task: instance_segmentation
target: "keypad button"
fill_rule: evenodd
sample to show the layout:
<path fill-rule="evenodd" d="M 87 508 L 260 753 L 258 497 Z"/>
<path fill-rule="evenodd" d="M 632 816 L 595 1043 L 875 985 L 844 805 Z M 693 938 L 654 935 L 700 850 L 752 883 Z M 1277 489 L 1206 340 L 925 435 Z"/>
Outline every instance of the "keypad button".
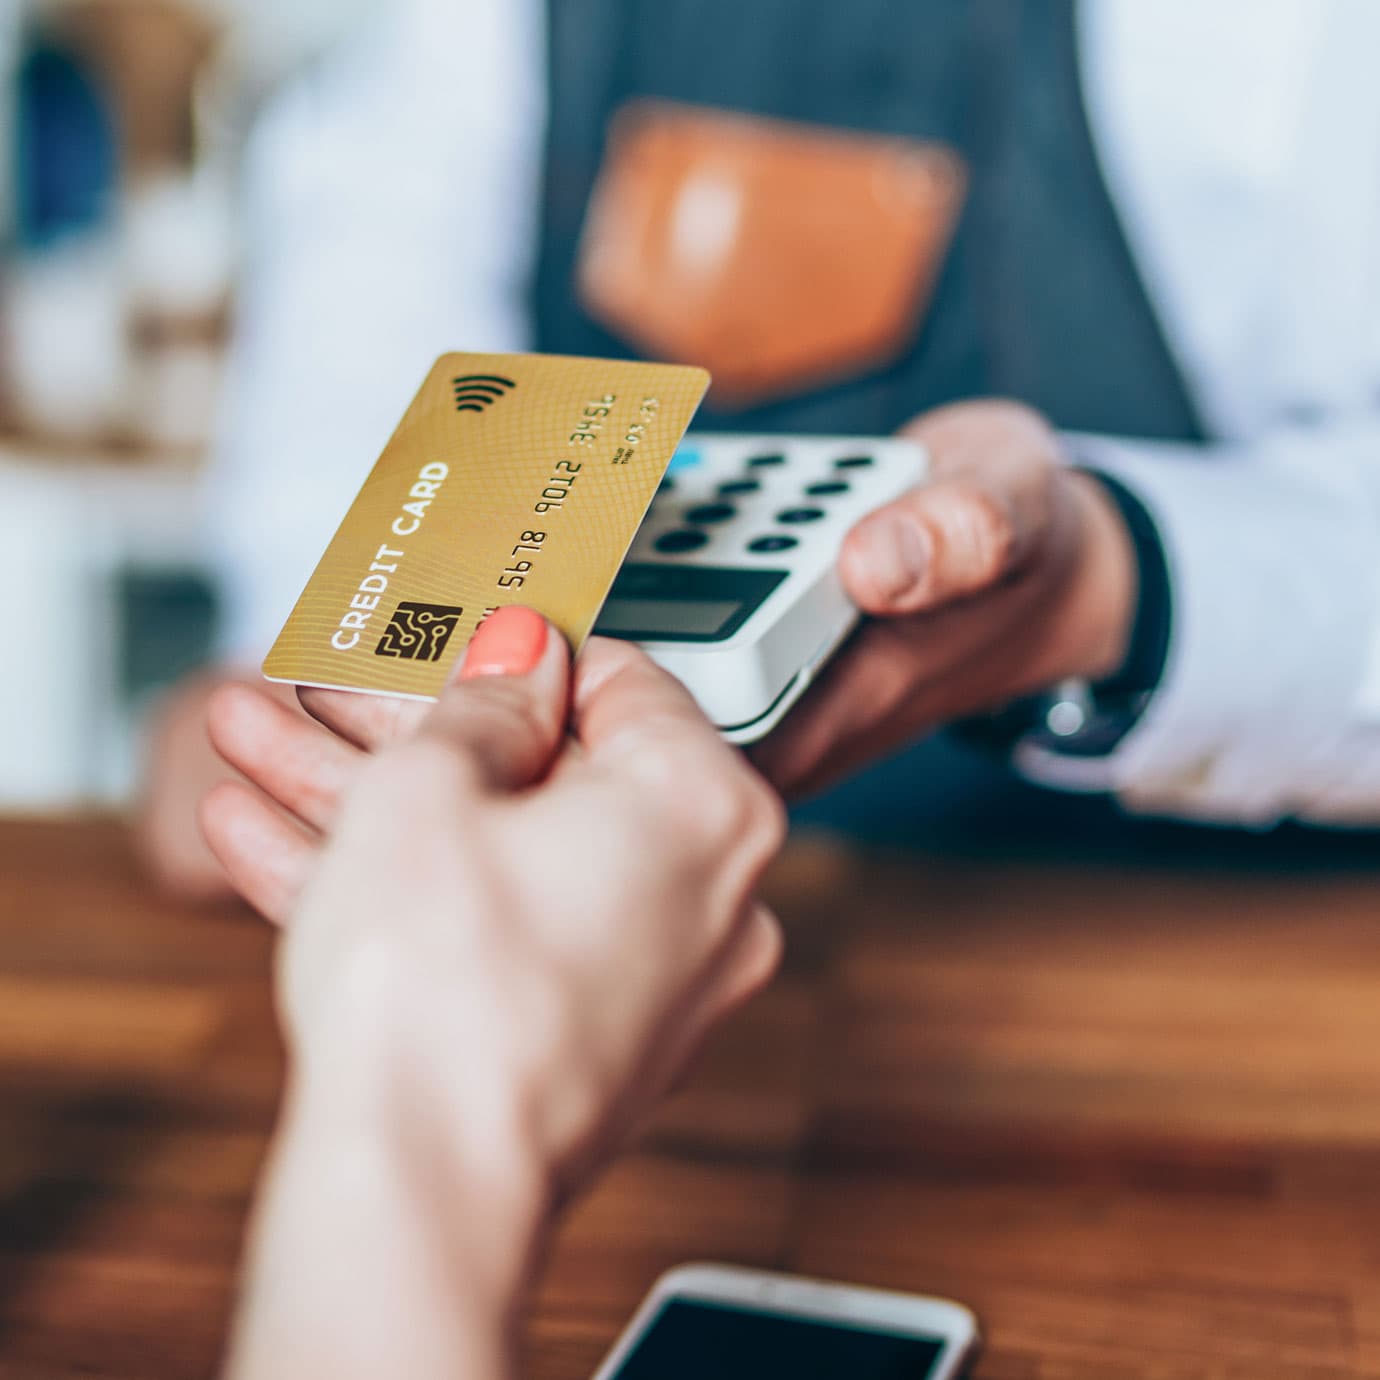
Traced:
<path fill-rule="evenodd" d="M 698 549 L 707 543 L 708 537 L 704 532 L 692 529 L 675 529 L 659 535 L 654 542 L 655 549 L 664 554 L 681 554 Z"/>
<path fill-rule="evenodd" d="M 717 491 L 720 496 L 727 497 L 759 492 L 762 486 L 760 480 L 748 478 L 728 481 L 720 484 Z"/>
<path fill-rule="evenodd" d="M 822 509 L 815 507 L 798 507 L 781 511 L 777 515 L 777 521 L 790 525 L 798 525 L 808 523 L 822 519 L 825 515 Z"/>
<path fill-rule="evenodd" d="M 787 462 L 784 453 L 767 453 L 757 455 L 748 459 L 746 463 L 748 468 L 762 468 L 782 466 Z"/>
<path fill-rule="evenodd" d="M 793 536 L 782 534 L 776 534 L 757 538 L 748 543 L 748 550 L 755 553 L 764 554 L 780 552 L 791 549 L 799 544 L 799 539 Z"/>
<path fill-rule="evenodd" d="M 814 483 L 806 487 L 805 492 L 808 496 L 817 497 L 835 496 L 846 493 L 850 490 L 849 482 L 841 480 L 834 480 Z"/>
<path fill-rule="evenodd" d="M 733 505 L 725 503 L 709 503 L 692 508 L 684 514 L 687 521 L 697 524 L 717 524 L 728 520 L 735 516 L 736 510 Z"/>
<path fill-rule="evenodd" d="M 873 457 L 869 455 L 856 455 L 837 458 L 834 463 L 836 469 L 851 469 L 871 467 L 875 463 Z"/>

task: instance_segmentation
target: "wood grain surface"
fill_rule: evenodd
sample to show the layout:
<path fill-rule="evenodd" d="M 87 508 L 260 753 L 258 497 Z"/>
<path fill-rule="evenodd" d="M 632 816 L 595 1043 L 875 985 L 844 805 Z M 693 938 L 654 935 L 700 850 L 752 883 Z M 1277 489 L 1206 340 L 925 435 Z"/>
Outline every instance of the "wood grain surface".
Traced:
<path fill-rule="evenodd" d="M 988 1333 L 982 1380 L 1319 1380 L 1380 1374 L 1380 875 L 1357 849 L 1339 863 L 1302 863 L 1265 840 L 1246 850 L 1144 859 L 863 854 L 818 840 L 795 842 L 770 885 L 790 936 L 787 969 L 773 989 L 716 1040 L 694 1079 L 563 1228 L 531 1325 L 531 1374 L 584 1378 L 658 1272 L 690 1258 L 733 1261 L 957 1297 L 978 1311 Z M 213 1375 L 230 1306 L 245 1214 L 283 1075 L 269 989 L 270 933 L 238 909 L 197 915 L 158 899 L 142 879 L 118 825 L 102 821 L 0 824 L 0 1375 L 7 1380 L 176 1380 Z"/>

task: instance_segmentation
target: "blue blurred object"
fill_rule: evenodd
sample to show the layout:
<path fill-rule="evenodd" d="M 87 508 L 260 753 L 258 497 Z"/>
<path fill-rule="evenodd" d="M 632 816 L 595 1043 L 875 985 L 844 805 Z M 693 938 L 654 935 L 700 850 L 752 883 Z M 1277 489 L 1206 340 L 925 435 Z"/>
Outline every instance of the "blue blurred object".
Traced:
<path fill-rule="evenodd" d="M 69 235 L 96 227 L 112 213 L 118 181 L 118 136 L 114 111 L 98 81 L 71 53 L 40 44 L 31 49 L 21 63 L 18 75 L 16 186 L 17 230 L 21 247 L 41 250 Z"/>
<path fill-rule="evenodd" d="M 683 445 L 675 451 L 668 467 L 668 472 L 673 473 L 679 470 L 696 467 L 701 463 L 701 452 L 693 447 Z"/>

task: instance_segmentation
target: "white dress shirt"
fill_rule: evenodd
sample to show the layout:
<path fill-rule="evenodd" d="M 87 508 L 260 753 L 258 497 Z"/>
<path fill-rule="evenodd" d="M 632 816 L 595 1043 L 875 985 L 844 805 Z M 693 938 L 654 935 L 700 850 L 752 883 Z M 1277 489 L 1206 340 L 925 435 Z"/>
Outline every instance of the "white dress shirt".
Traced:
<path fill-rule="evenodd" d="M 1141 721 L 1114 754 L 1093 764 L 1042 756 L 1025 767 L 1058 785 L 1113 787 L 1131 808 L 1262 825 L 1290 815 L 1334 822 L 1380 822 L 1380 86 L 1372 72 L 1380 41 L 1380 5 L 1361 0 L 1098 0 L 1080 8 L 1081 61 L 1096 145 L 1140 268 L 1213 439 L 1209 447 L 1172 447 L 1110 437 L 1077 438 L 1077 448 L 1136 490 L 1157 520 L 1167 551 L 1176 602 L 1167 674 Z M 245 659 L 260 657 L 432 358 L 445 349 L 513 349 L 527 346 L 526 285 L 535 247 L 545 102 L 542 0 L 404 0 L 329 65 L 295 86 L 261 123 L 249 163 L 250 261 L 211 501 L 230 605 L 227 652 Z"/>

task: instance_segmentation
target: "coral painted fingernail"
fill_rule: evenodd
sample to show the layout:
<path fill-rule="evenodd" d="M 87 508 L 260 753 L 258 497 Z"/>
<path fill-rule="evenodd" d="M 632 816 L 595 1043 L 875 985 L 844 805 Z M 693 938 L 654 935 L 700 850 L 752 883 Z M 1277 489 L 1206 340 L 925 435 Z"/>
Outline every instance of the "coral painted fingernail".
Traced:
<path fill-rule="evenodd" d="M 541 660 L 548 639 L 548 624 L 542 616 L 530 608 L 515 605 L 499 608 L 482 622 L 467 647 L 459 679 L 464 680 L 484 676 L 521 676 L 532 672 Z"/>

